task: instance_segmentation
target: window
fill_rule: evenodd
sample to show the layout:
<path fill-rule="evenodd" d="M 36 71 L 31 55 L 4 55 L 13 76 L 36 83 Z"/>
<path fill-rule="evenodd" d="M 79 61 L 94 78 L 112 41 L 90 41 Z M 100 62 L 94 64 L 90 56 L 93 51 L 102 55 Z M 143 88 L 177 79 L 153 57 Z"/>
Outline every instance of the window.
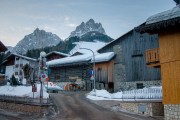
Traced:
<path fill-rule="evenodd" d="M 18 68 L 19 66 L 19 64 L 17 64 L 16 63 L 15 68 Z"/>
<path fill-rule="evenodd" d="M 17 57 L 14 59 L 19 60 L 19 58 Z"/>
<path fill-rule="evenodd" d="M 21 69 L 23 66 L 23 64 L 20 64 Z"/>
<path fill-rule="evenodd" d="M 15 72 L 15 75 L 18 75 L 18 72 Z"/>
<path fill-rule="evenodd" d="M 143 89 L 144 88 L 143 83 L 138 83 L 136 84 L 137 88 L 138 89 Z"/>

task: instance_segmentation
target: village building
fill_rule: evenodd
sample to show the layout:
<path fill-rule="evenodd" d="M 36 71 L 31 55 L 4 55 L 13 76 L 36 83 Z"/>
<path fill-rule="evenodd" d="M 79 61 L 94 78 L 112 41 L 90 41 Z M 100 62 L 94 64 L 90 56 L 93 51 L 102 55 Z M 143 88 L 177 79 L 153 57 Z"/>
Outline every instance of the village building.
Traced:
<path fill-rule="evenodd" d="M 1 56 L 0 61 L 0 84 L 3 84 L 5 79 L 5 75 L 1 73 L 3 72 L 3 67 L 1 70 L 2 65 L 1 64 L 3 60 L 4 52 L 8 50 L 7 49 L 5 45 L 0 41 L 0 58 Z"/>
<path fill-rule="evenodd" d="M 167 120 L 179 120 L 180 118 L 180 0 L 173 0 L 177 2 L 177 6 L 169 10 L 152 16 L 148 18 L 144 24 L 139 27 L 136 28 L 137 31 L 143 33 L 157 34 L 158 32 L 159 40 L 159 47 L 155 47 L 150 50 L 147 51 L 147 64 L 152 67 L 160 66 L 161 70 L 162 81 L 163 97 L 164 110 L 165 118 Z M 161 60 L 158 64 L 157 59 Z"/>
<path fill-rule="evenodd" d="M 7 51 L 7 49 L 5 45 L 0 41 L 0 53 L 3 52 Z"/>
<path fill-rule="evenodd" d="M 45 55 L 47 61 L 50 61 L 56 59 L 65 58 L 63 57 L 68 57 L 69 55 L 61 52 L 55 51 L 53 51 L 51 52 L 47 54 L 46 53 L 46 57 Z"/>
<path fill-rule="evenodd" d="M 100 49 L 97 51 L 100 53 L 113 52 L 117 55 L 114 59 L 114 63 L 112 64 L 113 68 L 113 75 L 114 91 L 122 91 L 136 89 L 141 89 L 145 87 L 157 86 L 161 86 L 161 81 L 160 70 L 158 67 L 157 69 L 149 67 L 146 66 L 146 50 L 149 49 L 156 48 L 159 46 L 158 43 L 158 36 L 156 33 L 155 35 L 141 34 L 133 29 L 132 30 L 123 35 L 117 39 L 111 42 Z"/>
<path fill-rule="evenodd" d="M 19 82 L 23 84 L 22 82 L 25 80 L 25 81 L 28 80 L 27 82 L 31 82 L 31 80 L 35 79 L 33 78 L 37 78 L 38 64 L 38 60 L 36 59 L 31 58 L 21 55 L 13 53 L 14 54 L 10 54 L 5 60 L 2 64 L 2 65 L 6 67 L 5 74 L 6 80 L 10 80 L 12 77 L 13 74 L 14 76 Z"/>
<path fill-rule="evenodd" d="M 92 74 L 89 72 L 93 70 L 93 58 L 92 54 L 84 54 L 82 55 L 71 56 L 64 58 L 58 59 L 47 62 L 48 68 L 50 69 L 51 73 L 49 77 L 51 82 L 52 81 L 55 82 L 66 90 L 77 90 L 75 89 L 84 90 L 92 90 L 93 88 L 93 80 L 91 80 Z M 114 60 L 112 60 L 115 55 L 113 52 L 108 52 L 110 53 L 96 54 L 95 57 L 96 72 L 95 70 L 96 75 L 95 79 L 96 83 L 96 89 L 105 89 L 111 91 L 113 91 L 112 80 L 112 75 L 113 69 L 111 65 L 113 61 Z"/>

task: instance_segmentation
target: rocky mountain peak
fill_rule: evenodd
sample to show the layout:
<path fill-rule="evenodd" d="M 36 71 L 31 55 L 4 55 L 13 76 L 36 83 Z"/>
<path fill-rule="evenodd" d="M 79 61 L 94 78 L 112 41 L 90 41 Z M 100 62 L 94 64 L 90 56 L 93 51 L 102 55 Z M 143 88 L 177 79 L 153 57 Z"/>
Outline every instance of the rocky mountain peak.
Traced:
<path fill-rule="evenodd" d="M 101 23 L 96 23 L 93 19 L 89 19 L 86 23 L 84 22 L 82 22 L 79 26 L 78 25 L 74 31 L 72 31 L 69 37 L 77 36 L 80 37 L 85 34 L 92 31 L 96 31 L 103 34 L 106 34 L 104 28 L 103 28 Z"/>
<path fill-rule="evenodd" d="M 46 32 L 45 30 L 41 30 L 38 28 L 37 28 L 33 31 L 34 32 L 30 34 L 25 36 L 22 40 L 18 42 L 16 46 L 14 47 L 13 51 L 17 53 L 24 54 L 29 50 L 33 49 L 44 48 L 48 46 L 53 46 L 57 45 L 60 41 L 62 41 L 62 39 L 60 39 L 57 35 L 53 34 L 50 32 Z"/>

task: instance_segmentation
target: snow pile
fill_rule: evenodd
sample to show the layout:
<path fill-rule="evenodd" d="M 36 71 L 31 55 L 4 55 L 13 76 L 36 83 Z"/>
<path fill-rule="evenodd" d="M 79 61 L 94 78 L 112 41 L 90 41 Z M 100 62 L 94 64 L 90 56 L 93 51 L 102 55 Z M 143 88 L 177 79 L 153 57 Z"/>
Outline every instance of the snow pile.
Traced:
<path fill-rule="evenodd" d="M 90 92 L 87 96 L 88 99 L 97 100 L 119 100 L 121 101 L 126 99 L 127 101 L 131 100 L 130 101 L 137 99 L 141 99 L 146 100 L 152 99 L 161 100 L 162 98 L 162 87 L 151 87 L 149 88 L 145 88 L 136 90 L 126 91 L 121 92 L 113 93 L 112 94 L 108 92 L 105 90 L 96 90 L 94 93 L 94 90 Z"/>
<path fill-rule="evenodd" d="M 32 86 L 12 86 L 6 85 L 4 86 L 0 86 L 0 95 L 7 95 L 12 96 L 27 97 L 33 97 Z M 34 98 L 39 98 L 40 96 L 40 84 L 37 84 L 37 92 L 34 92 Z M 43 89 L 43 98 L 49 98 L 49 95 L 46 91 L 46 89 Z"/>
<path fill-rule="evenodd" d="M 94 90 L 90 92 L 89 95 L 95 96 L 94 95 L 98 97 L 111 98 L 111 94 L 105 90 L 96 90 L 94 93 Z"/>

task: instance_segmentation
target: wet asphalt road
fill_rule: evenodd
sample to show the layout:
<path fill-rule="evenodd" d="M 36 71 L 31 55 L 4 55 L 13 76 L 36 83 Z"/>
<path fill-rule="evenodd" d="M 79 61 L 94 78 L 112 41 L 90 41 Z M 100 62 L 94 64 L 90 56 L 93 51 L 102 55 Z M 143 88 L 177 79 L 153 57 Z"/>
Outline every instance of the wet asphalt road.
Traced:
<path fill-rule="evenodd" d="M 65 93 L 61 92 L 63 93 L 55 93 L 51 94 L 51 97 L 56 105 L 59 112 L 58 116 L 53 120 L 155 120 L 155 118 L 148 117 L 131 114 L 120 112 L 114 112 L 97 105 L 94 104 L 86 99 L 84 95 L 86 93 L 82 92 L 69 92 Z"/>

